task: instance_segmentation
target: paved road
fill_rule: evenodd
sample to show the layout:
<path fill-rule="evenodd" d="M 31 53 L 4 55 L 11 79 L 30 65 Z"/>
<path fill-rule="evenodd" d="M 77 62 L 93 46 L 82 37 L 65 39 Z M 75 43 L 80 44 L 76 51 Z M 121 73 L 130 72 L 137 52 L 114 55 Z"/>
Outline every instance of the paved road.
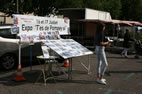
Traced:
<path fill-rule="evenodd" d="M 117 54 L 106 52 L 108 53 L 106 53 L 109 65 L 107 72 L 104 77 L 107 79 L 107 85 L 101 85 L 96 83 L 96 56 L 94 55 L 90 55 L 91 70 L 91 74 L 87 75 L 87 70 L 83 67 L 79 61 L 84 62 L 87 66 L 88 62 L 88 56 L 84 56 L 75 58 L 73 58 L 72 77 L 72 81 L 68 81 L 66 76 L 65 75 L 61 75 L 57 77 L 56 83 L 55 84 L 54 80 L 49 80 L 46 87 L 41 80 L 36 83 L 35 82 L 40 72 L 40 66 L 35 64 L 32 68 L 33 71 L 31 73 L 29 67 L 26 67 L 22 68 L 23 74 L 26 80 L 27 81 L 19 82 L 15 82 L 11 80 L 16 76 L 16 68 L 15 70 L 7 71 L 0 71 L 0 94 L 142 94 L 142 56 L 140 56 L 140 59 L 136 59 L 135 60 L 134 55 L 130 55 L 129 58 L 124 58 Z M 52 70 L 57 74 L 56 67 Z M 65 67 L 64 70 L 66 70 Z"/>

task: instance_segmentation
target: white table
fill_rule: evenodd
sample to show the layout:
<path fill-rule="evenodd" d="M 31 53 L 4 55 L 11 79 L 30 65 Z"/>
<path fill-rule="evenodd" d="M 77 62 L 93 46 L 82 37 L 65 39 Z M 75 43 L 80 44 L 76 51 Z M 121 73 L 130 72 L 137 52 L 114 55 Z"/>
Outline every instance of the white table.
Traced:
<path fill-rule="evenodd" d="M 68 74 L 64 71 L 58 63 L 58 61 L 56 59 L 60 57 L 56 56 L 50 56 L 47 58 L 41 55 L 42 56 L 37 56 L 38 61 L 41 67 L 41 72 L 39 76 L 36 81 L 36 82 L 40 80 L 42 77 L 44 81 L 45 86 L 47 81 L 47 80 L 51 79 L 55 79 L 54 80 L 56 83 L 55 76 L 53 75 L 52 68 L 52 64 L 55 63 L 60 70 L 67 76 L 70 81 L 71 77 L 71 70 L 70 72 L 71 68 L 69 66 L 68 70 Z M 44 64 L 41 64 L 41 60 L 44 60 L 45 61 Z"/>
<path fill-rule="evenodd" d="M 46 81 L 50 79 L 54 79 L 54 81 L 56 81 L 54 76 L 52 72 L 52 65 L 53 63 L 57 63 L 57 60 L 56 59 L 60 57 L 55 56 L 51 56 L 47 58 L 41 55 L 42 56 L 37 56 L 38 61 L 41 67 L 41 72 L 39 76 L 36 81 L 36 82 L 42 78 L 43 78 L 44 82 L 45 86 L 46 85 Z M 44 64 L 41 64 L 41 60 L 44 60 L 45 61 Z"/>

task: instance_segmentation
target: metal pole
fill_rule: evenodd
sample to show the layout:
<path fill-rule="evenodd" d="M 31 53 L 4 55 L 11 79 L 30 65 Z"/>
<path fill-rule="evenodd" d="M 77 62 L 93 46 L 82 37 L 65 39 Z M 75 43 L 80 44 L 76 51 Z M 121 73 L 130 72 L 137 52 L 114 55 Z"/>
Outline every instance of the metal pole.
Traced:
<path fill-rule="evenodd" d="M 17 0 L 17 15 L 19 12 L 19 0 Z"/>
<path fill-rule="evenodd" d="M 68 73 L 68 80 L 72 80 L 72 58 L 69 58 L 69 62 Z"/>
<path fill-rule="evenodd" d="M 32 45 L 30 45 L 30 71 L 32 71 Z"/>
<path fill-rule="evenodd" d="M 19 65 L 21 65 L 21 43 L 19 43 Z"/>
<path fill-rule="evenodd" d="M 18 56 L 19 60 L 18 64 L 22 64 L 21 63 L 21 40 L 19 38 L 19 58 Z M 16 1 L 16 5 L 17 9 L 16 7 L 16 13 L 18 14 L 19 13 L 18 4 L 19 3 L 18 0 Z M 17 39 L 17 36 L 16 37 Z M 19 66 L 20 65 L 18 65 L 18 66 Z"/>
<path fill-rule="evenodd" d="M 88 55 L 88 74 L 91 74 L 90 69 L 90 55 Z"/>

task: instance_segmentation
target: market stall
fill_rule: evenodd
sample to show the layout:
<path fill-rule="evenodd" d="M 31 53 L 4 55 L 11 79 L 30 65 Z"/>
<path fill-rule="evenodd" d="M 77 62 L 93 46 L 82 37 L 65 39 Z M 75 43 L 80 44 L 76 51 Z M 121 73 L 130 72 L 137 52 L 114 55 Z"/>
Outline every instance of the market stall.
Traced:
<path fill-rule="evenodd" d="M 70 32 L 69 19 L 65 18 L 61 18 L 43 17 L 35 16 L 17 15 L 13 15 L 14 17 L 14 25 L 12 28 L 12 32 L 15 33 L 15 31 L 20 38 L 19 41 L 19 65 L 18 69 L 21 68 L 21 46 L 23 42 L 26 42 L 30 44 L 28 45 L 34 45 L 35 42 L 40 42 L 48 47 L 58 54 L 60 56 L 64 58 L 65 59 L 70 59 L 70 63 L 69 70 L 70 71 L 68 75 L 69 75 L 69 79 L 71 79 L 71 73 L 72 67 L 71 65 L 72 61 L 71 59 L 74 57 L 86 55 L 93 54 L 93 52 L 89 51 L 89 50 L 78 43 L 76 41 L 72 40 L 63 39 L 59 36 L 62 35 L 70 35 Z M 87 67 L 88 73 L 90 72 L 90 63 Z M 15 80 L 19 80 L 19 78 Z M 47 58 L 46 56 L 45 58 Z M 17 31 L 19 32 L 16 32 Z"/>

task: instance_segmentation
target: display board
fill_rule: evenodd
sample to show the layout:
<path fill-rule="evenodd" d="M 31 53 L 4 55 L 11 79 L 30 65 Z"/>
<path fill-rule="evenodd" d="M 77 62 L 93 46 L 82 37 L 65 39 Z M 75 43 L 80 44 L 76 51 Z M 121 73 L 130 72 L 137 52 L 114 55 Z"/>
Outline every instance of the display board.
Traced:
<path fill-rule="evenodd" d="M 86 55 L 93 54 L 93 52 L 89 50 L 77 42 L 72 39 L 61 39 L 59 40 L 46 40 L 48 41 L 44 42 L 45 44 L 46 45 L 56 52 L 58 54 L 64 58 L 70 58 L 80 56 Z"/>
<path fill-rule="evenodd" d="M 51 40 L 60 39 L 60 35 L 69 35 L 70 33 L 70 20 L 66 18 L 62 18 L 48 17 L 32 16 L 24 15 L 20 15 L 16 14 L 12 16 L 14 16 L 14 25 L 11 30 L 12 30 L 12 33 L 16 33 L 17 29 L 19 29 L 18 36 L 20 36 L 21 41 L 26 41 L 30 42 L 34 40 Z"/>
<path fill-rule="evenodd" d="M 18 26 L 19 28 L 19 33 L 35 33 L 33 34 L 41 32 L 39 33 L 41 33 L 45 31 L 51 31 L 49 32 L 55 31 L 59 31 L 59 34 L 62 35 L 66 35 L 70 34 L 69 28 L 70 28 L 69 26 L 70 20 L 66 18 L 45 17 L 36 16 L 20 15 L 16 14 L 12 16 L 14 16 L 14 24 Z"/>

